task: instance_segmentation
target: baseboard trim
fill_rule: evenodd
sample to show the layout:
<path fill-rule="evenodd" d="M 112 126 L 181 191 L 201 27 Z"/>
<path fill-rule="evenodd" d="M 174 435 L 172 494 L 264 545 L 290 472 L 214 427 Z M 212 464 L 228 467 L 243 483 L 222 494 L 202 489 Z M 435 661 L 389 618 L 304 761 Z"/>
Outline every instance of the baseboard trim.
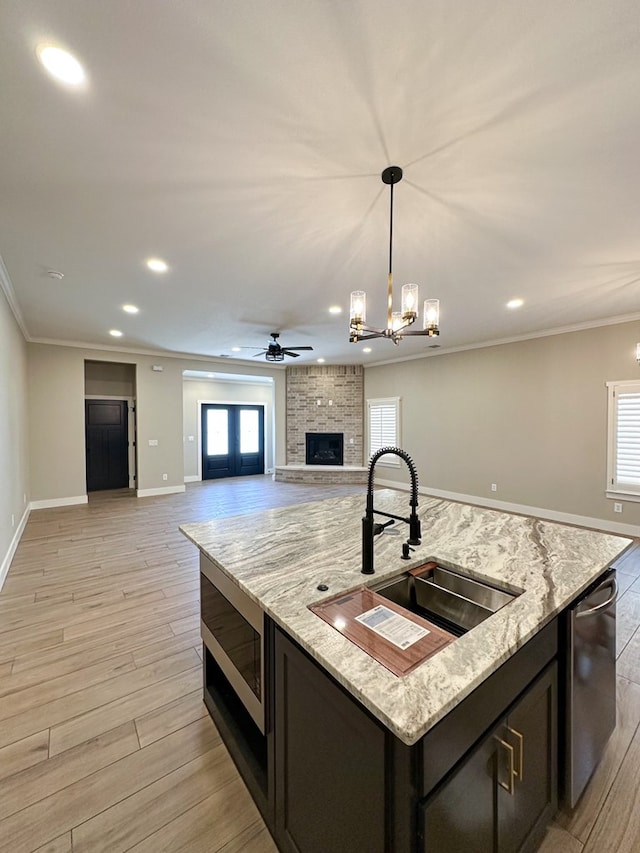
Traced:
<path fill-rule="evenodd" d="M 620 534 L 625 536 L 640 537 L 640 525 L 626 524 L 605 519 L 589 517 L 537 507 L 512 503 L 499 500 L 435 489 L 420 488 L 419 493 L 423 495 L 450 500 L 527 516 L 531 516 L 545 520 L 594 529 L 608 533 Z M 408 491 L 410 487 L 408 483 L 400 483 L 388 480 L 376 479 L 377 485 Z"/>
<path fill-rule="evenodd" d="M 195 482 L 199 482 L 202 478 L 198 475 L 186 475 L 188 476 L 184 476 L 184 482 L 186 483 Z"/>
<path fill-rule="evenodd" d="M 135 492 L 137 497 L 146 497 L 151 496 L 173 494 L 185 492 L 185 487 L 183 484 L 178 486 L 171 486 L 147 489 L 139 489 Z"/>
<path fill-rule="evenodd" d="M 87 494 L 73 497 L 31 501 L 29 506 L 31 510 L 76 505 L 89 503 Z"/>
<path fill-rule="evenodd" d="M 0 591 L 1 591 L 12 561 L 20 541 L 23 532 L 26 526 L 30 511 L 29 504 L 25 509 L 21 519 L 19 522 L 4 558 L 0 566 Z"/>

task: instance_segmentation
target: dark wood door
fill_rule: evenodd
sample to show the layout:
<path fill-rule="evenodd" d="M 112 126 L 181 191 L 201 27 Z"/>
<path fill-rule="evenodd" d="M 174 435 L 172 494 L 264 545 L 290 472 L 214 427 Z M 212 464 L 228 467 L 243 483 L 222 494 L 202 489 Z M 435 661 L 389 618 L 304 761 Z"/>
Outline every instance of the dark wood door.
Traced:
<path fill-rule="evenodd" d="M 428 853 L 461 853 L 466 850 L 475 853 L 492 853 L 495 849 L 495 803 L 496 747 L 492 737 L 488 737 L 479 745 L 453 774 L 420 809 L 422 816 L 422 828 L 420 849 Z"/>
<path fill-rule="evenodd" d="M 129 484 L 128 457 L 128 401 L 108 400 L 85 400 L 86 457 L 87 492 L 108 489 L 126 488 Z"/>
<path fill-rule="evenodd" d="M 264 473 L 264 414 L 262 406 L 231 405 L 219 404 L 203 404 L 201 415 L 202 453 L 202 479 L 208 479 Z"/>
<path fill-rule="evenodd" d="M 365 711 L 282 633 L 275 630 L 275 824 L 278 849 L 286 853 L 385 853 L 385 809 L 385 734 L 380 725 L 371 720 Z"/>
<path fill-rule="evenodd" d="M 553 664 L 543 673 L 509 714 L 505 726 L 501 726 L 502 735 L 513 747 L 514 778 L 513 793 L 497 788 L 498 800 L 497 849 L 502 853 L 514 853 L 523 849 L 532 850 L 537 848 L 548 822 L 556 811 L 557 803 L 557 708 L 556 700 L 557 680 L 557 665 Z"/>

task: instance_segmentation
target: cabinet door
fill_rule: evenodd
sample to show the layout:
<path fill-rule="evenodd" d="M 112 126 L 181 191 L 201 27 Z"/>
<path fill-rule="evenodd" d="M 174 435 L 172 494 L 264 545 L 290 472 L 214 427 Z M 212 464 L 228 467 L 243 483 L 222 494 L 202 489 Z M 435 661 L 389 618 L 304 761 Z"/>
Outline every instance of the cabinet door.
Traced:
<path fill-rule="evenodd" d="M 421 808 L 422 816 L 422 837 L 419 849 L 433 853 L 460 853 L 467 850 L 476 853 L 494 853 L 496 746 L 493 736 L 488 736 L 471 754 L 463 764 Z"/>
<path fill-rule="evenodd" d="M 276 630 L 275 651 L 275 672 L 276 838 L 280 850 L 295 853 L 382 853 L 385 849 L 385 734 L 361 706 L 350 697 L 303 652 L 280 632 Z"/>
<path fill-rule="evenodd" d="M 554 663 L 536 681 L 516 706 L 510 712 L 504 724 L 499 729 L 499 736 L 513 748 L 511 758 L 513 773 L 512 793 L 499 786 L 497 788 L 497 848 L 500 853 L 512 853 L 535 848 L 557 806 L 557 702 L 556 698 L 557 680 L 557 667 Z M 506 773 L 508 780 L 509 767 L 499 766 L 498 771 L 501 775 Z"/>

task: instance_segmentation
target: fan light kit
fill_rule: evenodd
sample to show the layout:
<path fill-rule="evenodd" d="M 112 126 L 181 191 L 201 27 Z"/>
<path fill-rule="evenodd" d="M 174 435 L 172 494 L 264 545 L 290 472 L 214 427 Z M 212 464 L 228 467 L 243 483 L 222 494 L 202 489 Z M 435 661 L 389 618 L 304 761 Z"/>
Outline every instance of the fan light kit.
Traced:
<path fill-rule="evenodd" d="M 423 311 L 423 328 L 412 330 L 408 329 L 416 321 L 419 301 L 417 284 L 409 283 L 402 287 L 401 312 L 393 312 L 393 284 L 392 261 L 393 233 L 393 195 L 394 185 L 402 179 L 403 173 L 399 166 L 388 166 L 381 174 L 382 181 L 390 187 L 389 269 L 388 274 L 387 305 L 387 325 L 384 329 L 366 325 L 366 291 L 359 290 L 352 292 L 350 298 L 350 333 L 349 340 L 354 343 L 375 338 L 387 338 L 397 345 L 404 336 L 427 336 L 431 337 L 439 335 L 439 299 L 425 299 Z"/>
<path fill-rule="evenodd" d="M 285 356 L 298 357 L 301 351 L 312 351 L 313 347 L 309 346 L 289 347 L 284 347 L 279 344 L 278 340 L 280 333 L 274 331 L 271 335 L 272 341 L 260 352 L 255 354 L 253 357 L 259 357 L 263 355 L 268 362 L 280 362 L 284 361 Z M 254 347 L 244 347 L 242 348 L 257 349 Z"/>

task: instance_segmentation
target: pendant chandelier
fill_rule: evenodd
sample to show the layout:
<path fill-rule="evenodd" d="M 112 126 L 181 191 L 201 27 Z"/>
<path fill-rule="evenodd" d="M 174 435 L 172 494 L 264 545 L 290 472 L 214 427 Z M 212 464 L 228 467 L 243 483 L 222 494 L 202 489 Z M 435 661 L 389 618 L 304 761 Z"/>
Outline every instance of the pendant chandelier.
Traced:
<path fill-rule="evenodd" d="M 424 336 L 433 337 L 439 335 L 439 299 L 426 299 L 423 308 L 423 327 L 419 329 L 409 329 L 417 319 L 419 302 L 418 284 L 409 283 L 402 286 L 401 309 L 398 313 L 393 311 L 393 284 L 392 261 L 393 235 L 393 198 L 394 186 L 402 179 L 403 173 L 399 166 L 388 166 L 381 174 L 382 182 L 390 186 L 389 264 L 387 298 L 387 324 L 385 328 L 378 328 L 366 325 L 366 291 L 359 290 L 352 292 L 350 298 L 350 342 L 357 342 L 377 338 L 387 338 L 397 345 L 404 336 Z"/>

